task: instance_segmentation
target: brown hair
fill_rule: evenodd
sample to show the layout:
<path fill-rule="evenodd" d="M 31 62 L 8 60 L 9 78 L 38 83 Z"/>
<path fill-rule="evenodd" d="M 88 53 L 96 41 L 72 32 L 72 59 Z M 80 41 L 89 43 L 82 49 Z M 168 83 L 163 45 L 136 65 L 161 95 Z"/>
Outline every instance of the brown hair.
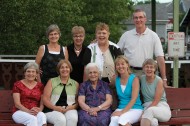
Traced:
<path fill-rule="evenodd" d="M 97 24 L 95 33 L 96 32 L 100 30 L 107 30 L 105 31 L 109 32 L 109 26 L 105 23 L 100 23 L 98 24 Z"/>
<path fill-rule="evenodd" d="M 115 67 L 119 60 L 120 62 L 121 58 L 123 60 L 127 63 L 125 64 L 128 64 L 128 73 L 131 74 L 133 72 L 131 72 L 129 63 L 127 58 L 123 55 L 119 55 L 115 60 Z M 120 75 L 116 70 L 117 75 L 120 76 Z"/>
<path fill-rule="evenodd" d="M 74 26 L 72 29 L 72 35 L 78 34 L 81 33 L 85 35 L 85 29 L 81 26 Z"/>
<path fill-rule="evenodd" d="M 58 64 L 57 63 L 57 67 L 56 70 L 58 74 L 60 74 L 59 70 L 60 70 L 62 64 L 66 63 L 69 67 L 70 68 L 70 72 L 71 72 L 73 68 L 72 67 L 71 63 L 67 60 L 63 59 L 65 60 L 60 60 Z"/>

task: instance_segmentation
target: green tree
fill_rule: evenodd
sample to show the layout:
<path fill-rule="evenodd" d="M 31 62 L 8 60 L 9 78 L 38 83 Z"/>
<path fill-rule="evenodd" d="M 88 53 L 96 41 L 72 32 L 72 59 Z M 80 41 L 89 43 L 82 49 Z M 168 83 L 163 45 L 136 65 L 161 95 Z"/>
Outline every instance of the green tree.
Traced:
<path fill-rule="evenodd" d="M 117 42 L 121 34 L 122 30 L 122 26 L 120 22 L 128 17 L 131 13 L 133 2 L 130 0 L 68 0 L 11 0 L 13 1 L 5 0 L 1 0 L 0 3 L 0 39 L 0 54 L 23 54 L 21 55 L 30 54 L 36 54 L 38 47 L 42 44 L 48 43 L 45 33 L 47 27 L 51 24 L 56 24 L 60 27 L 62 35 L 60 39 L 60 44 L 65 45 L 69 44 L 72 40 L 71 33 L 71 28 L 75 25 L 82 25 L 86 30 L 86 35 L 85 44 L 89 44 L 89 43 L 94 37 L 94 33 L 97 22 L 103 22 L 107 23 L 110 27 L 111 35 L 110 40 Z"/>
<path fill-rule="evenodd" d="M 99 22 L 103 22 L 109 25 L 111 34 L 110 36 L 110 40 L 114 42 L 118 42 L 119 36 L 120 38 L 122 31 L 123 33 L 123 26 L 120 22 L 128 18 L 131 14 L 133 9 L 133 5 L 134 3 L 130 0 L 83 0 L 86 4 L 82 14 L 84 15 L 89 14 L 92 16 L 92 20 L 89 21 L 88 24 L 85 25 L 85 28 L 88 34 L 90 35 L 88 39 L 86 40 L 93 40 L 95 36 L 94 36 L 96 24 Z"/>
<path fill-rule="evenodd" d="M 79 0 L 46 0 L 48 1 L 40 0 L 16 0 L 12 1 L 2 0 L 0 6 L 1 13 L 0 18 L 0 27 L 0 54 L 36 54 L 39 45 L 47 43 L 47 40 L 45 35 L 45 31 L 48 26 L 53 23 L 58 24 L 62 32 L 62 36 L 60 42 L 61 44 L 65 45 L 69 42 L 63 40 L 69 40 L 70 36 L 70 32 L 72 25 L 81 22 L 87 22 L 88 18 L 85 16 L 81 16 L 81 11 L 84 5 L 84 3 Z"/>

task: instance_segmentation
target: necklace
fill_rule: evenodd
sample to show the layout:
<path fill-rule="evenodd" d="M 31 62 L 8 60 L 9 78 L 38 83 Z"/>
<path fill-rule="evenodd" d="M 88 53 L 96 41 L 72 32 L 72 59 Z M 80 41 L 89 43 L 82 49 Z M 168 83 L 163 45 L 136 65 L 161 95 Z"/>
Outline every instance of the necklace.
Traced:
<path fill-rule="evenodd" d="M 75 52 L 79 53 L 81 51 L 82 47 L 81 46 L 78 50 L 74 45 Z"/>

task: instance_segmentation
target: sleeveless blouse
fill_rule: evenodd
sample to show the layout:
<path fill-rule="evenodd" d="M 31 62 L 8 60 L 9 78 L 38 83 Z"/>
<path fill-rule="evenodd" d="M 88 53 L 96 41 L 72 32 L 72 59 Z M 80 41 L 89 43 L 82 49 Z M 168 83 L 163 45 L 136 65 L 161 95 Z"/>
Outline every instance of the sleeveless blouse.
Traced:
<path fill-rule="evenodd" d="M 46 85 L 47 81 L 51 78 L 58 76 L 58 72 L 57 74 L 56 69 L 58 63 L 61 59 L 65 59 L 65 58 L 62 46 L 60 44 L 60 53 L 58 54 L 53 54 L 49 53 L 49 51 L 47 45 L 45 45 L 45 51 L 40 64 L 41 70 L 43 71 L 41 76 L 41 80 L 44 85 Z"/>

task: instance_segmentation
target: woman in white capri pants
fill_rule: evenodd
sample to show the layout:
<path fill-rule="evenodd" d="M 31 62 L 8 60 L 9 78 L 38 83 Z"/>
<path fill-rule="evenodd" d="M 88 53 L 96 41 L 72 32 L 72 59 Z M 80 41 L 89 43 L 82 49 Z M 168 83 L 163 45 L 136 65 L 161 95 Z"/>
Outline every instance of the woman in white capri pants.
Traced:
<path fill-rule="evenodd" d="M 59 76 L 50 79 L 44 89 L 43 101 L 45 106 L 44 109 L 44 111 L 47 117 L 47 121 L 55 126 L 77 126 L 78 119 L 78 115 L 77 110 L 76 110 L 78 106 L 77 99 L 78 88 L 79 84 L 74 80 L 70 78 L 70 72 L 72 71 L 72 67 L 69 61 L 67 60 L 60 60 L 57 66 L 57 71 L 59 74 Z"/>
<path fill-rule="evenodd" d="M 116 89 L 118 98 L 119 100 L 119 104 L 117 108 L 112 114 L 111 121 L 109 126 L 131 126 L 131 124 L 138 122 L 142 113 L 143 109 L 142 105 L 141 107 L 141 102 L 139 92 L 140 87 L 139 83 L 139 79 L 135 75 L 131 73 L 129 64 L 127 59 L 125 56 L 121 55 L 122 56 L 118 56 L 115 61 L 115 66 L 117 74 L 116 79 L 110 82 L 115 82 Z"/>
<path fill-rule="evenodd" d="M 14 103 L 12 119 L 17 123 L 23 124 L 27 126 L 46 126 L 46 117 L 44 113 L 42 112 L 41 112 L 43 108 L 43 104 L 41 99 L 41 95 L 42 97 L 44 87 L 42 83 L 36 81 L 36 78 L 39 71 L 39 68 L 37 64 L 33 62 L 29 63 L 27 63 L 24 67 L 24 79 L 21 80 L 16 82 L 15 83 L 13 87 L 13 95 Z"/>
<path fill-rule="evenodd" d="M 155 75 L 155 73 L 158 67 L 156 62 L 152 59 L 147 59 L 143 64 L 143 70 L 145 74 L 146 75 L 142 75 L 140 79 L 141 81 L 141 89 L 143 97 L 145 103 L 143 104 L 144 108 L 144 110 L 141 121 L 141 126 L 158 126 L 158 122 L 164 122 L 168 121 L 171 117 L 171 113 L 169 105 L 167 104 L 166 95 L 164 89 L 163 82 L 161 78 L 159 76 Z"/>

